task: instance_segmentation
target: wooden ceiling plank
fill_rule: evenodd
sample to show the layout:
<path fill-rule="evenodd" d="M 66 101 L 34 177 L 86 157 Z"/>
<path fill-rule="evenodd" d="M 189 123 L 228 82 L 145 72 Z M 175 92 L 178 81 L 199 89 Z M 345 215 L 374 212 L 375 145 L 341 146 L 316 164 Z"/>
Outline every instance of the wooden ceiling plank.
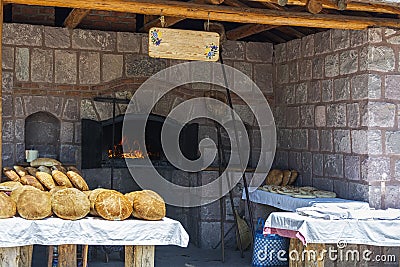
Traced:
<path fill-rule="evenodd" d="M 290 12 L 250 8 L 239 8 L 233 7 L 198 4 L 174 1 L 152 0 L 110 0 L 106 1 L 92 0 L 71 0 L 67 1 L 63 0 L 5 0 L 6 3 L 10 3 L 32 5 L 51 6 L 111 11 L 122 12 L 126 12 L 149 15 L 156 15 L 161 13 L 166 16 L 182 17 L 196 19 L 221 21 L 243 23 L 250 23 L 289 26 L 312 27 L 327 28 L 361 30 L 370 27 L 387 27 L 400 28 L 400 21 L 395 19 L 366 18 L 351 16 L 344 16 L 320 14 L 310 14 L 295 12 Z"/>
<path fill-rule="evenodd" d="M 63 24 L 64 26 L 70 29 L 73 29 L 77 27 L 81 22 L 84 18 L 90 11 L 89 9 L 83 9 L 75 8 L 70 12 L 68 16 L 65 20 Z"/>
<path fill-rule="evenodd" d="M 290 27 L 277 27 L 276 30 L 285 34 L 292 37 L 297 38 L 301 38 L 305 36 L 306 35 Z"/>
<path fill-rule="evenodd" d="M 247 5 L 242 2 L 238 0 L 225 0 L 224 3 L 225 4 L 229 6 L 236 7 L 248 7 Z"/>
<path fill-rule="evenodd" d="M 262 32 L 278 27 L 276 26 L 260 24 L 245 24 L 227 32 L 226 33 L 227 39 L 230 40 L 237 40 Z"/>

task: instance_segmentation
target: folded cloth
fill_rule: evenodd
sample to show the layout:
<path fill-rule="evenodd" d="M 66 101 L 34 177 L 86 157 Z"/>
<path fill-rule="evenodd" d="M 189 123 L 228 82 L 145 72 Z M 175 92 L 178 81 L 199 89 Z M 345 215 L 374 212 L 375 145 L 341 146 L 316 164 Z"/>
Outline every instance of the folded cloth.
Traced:
<path fill-rule="evenodd" d="M 301 215 L 307 216 L 315 218 L 319 218 L 323 219 L 332 220 L 344 219 L 348 218 L 348 211 L 345 209 L 333 207 L 329 208 L 309 207 L 303 207 L 305 208 L 300 208 L 296 209 L 296 212 Z"/>
<path fill-rule="evenodd" d="M 276 228 L 264 227 L 263 229 L 263 233 L 264 235 L 271 234 L 277 234 L 280 236 L 289 238 L 294 239 L 296 238 L 300 240 L 303 244 L 304 245 L 306 245 L 306 241 L 304 237 L 301 233 L 297 231 L 284 229 Z"/>
<path fill-rule="evenodd" d="M 355 219 L 362 220 L 371 219 L 392 220 L 399 219 L 400 217 L 400 209 L 394 209 L 388 208 L 390 209 L 382 210 L 375 210 L 371 209 L 367 211 L 365 210 L 349 210 L 348 213 L 350 219 Z"/>
<path fill-rule="evenodd" d="M 354 201 L 351 201 L 347 202 L 317 202 L 312 204 L 312 207 L 327 209 L 338 208 L 342 209 L 361 210 L 370 210 L 369 203 L 365 202 Z"/>

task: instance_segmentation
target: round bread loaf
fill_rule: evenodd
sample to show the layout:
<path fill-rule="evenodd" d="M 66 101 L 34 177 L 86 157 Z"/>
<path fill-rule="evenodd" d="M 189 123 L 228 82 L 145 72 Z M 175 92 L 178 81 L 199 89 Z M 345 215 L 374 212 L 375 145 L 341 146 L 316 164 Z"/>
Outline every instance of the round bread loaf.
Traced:
<path fill-rule="evenodd" d="M 26 185 L 19 187 L 12 191 L 10 197 L 15 201 L 13 202 L 18 203 L 19 197 L 23 191 L 24 192 L 26 190 L 33 190 L 40 191 L 40 190 L 32 186 Z"/>
<path fill-rule="evenodd" d="M 62 164 L 58 161 L 54 159 L 48 158 L 38 158 L 34 160 L 29 164 L 33 167 L 35 167 L 44 166 L 51 167 L 55 165 L 60 165 Z"/>
<path fill-rule="evenodd" d="M 7 178 L 8 178 L 12 181 L 14 181 L 19 182 L 20 180 L 20 176 L 12 169 L 8 167 L 4 167 L 6 168 L 3 168 L 3 171 Z"/>
<path fill-rule="evenodd" d="M 51 194 L 48 192 L 44 192 L 36 190 L 24 190 L 20 195 L 18 199 L 17 206 L 17 210 L 19 215 L 25 219 L 34 220 L 42 219 L 48 217 L 52 215 L 51 198 Z"/>
<path fill-rule="evenodd" d="M 21 178 L 21 183 L 25 185 L 30 185 L 39 189 L 43 191 L 45 190 L 42 184 L 34 177 L 30 175 L 26 175 L 22 177 Z"/>
<path fill-rule="evenodd" d="M 54 188 L 56 185 L 51 175 L 45 172 L 39 171 L 36 172 L 36 177 L 46 188 L 50 190 Z"/>
<path fill-rule="evenodd" d="M 166 216 L 166 208 L 165 203 L 161 196 L 155 192 L 150 190 L 145 190 L 137 192 L 133 195 L 133 209 L 134 207 L 133 215 L 138 218 L 148 220 L 160 220 Z"/>
<path fill-rule="evenodd" d="M 14 169 L 20 177 L 27 175 L 28 173 L 24 167 L 20 166 L 15 166 L 13 167 Z"/>
<path fill-rule="evenodd" d="M 56 170 L 53 170 L 52 173 L 52 175 L 54 179 L 57 183 L 57 184 L 61 186 L 65 186 L 70 188 L 74 187 L 73 186 L 69 179 L 65 174 L 60 171 Z"/>
<path fill-rule="evenodd" d="M 84 217 L 89 213 L 90 209 L 90 203 L 88 197 L 84 193 L 79 190 L 75 188 L 68 188 L 57 191 L 53 194 L 51 198 L 53 212 L 59 217 L 63 219 L 74 220 L 80 219 Z"/>
<path fill-rule="evenodd" d="M 60 190 L 62 190 L 67 188 L 69 187 L 63 186 L 56 186 L 49 191 L 51 195 L 52 195 Z"/>
<path fill-rule="evenodd" d="M 89 194 L 90 208 L 90 214 L 94 216 L 99 216 L 95 208 L 95 202 L 97 198 L 97 197 L 101 192 L 109 190 L 109 189 L 98 188 L 94 190 Z"/>
<path fill-rule="evenodd" d="M 0 188 L 9 188 L 11 192 L 12 191 L 16 189 L 16 188 L 24 186 L 19 182 L 9 181 L 1 183 L 0 184 Z"/>
<path fill-rule="evenodd" d="M 132 206 L 133 208 L 133 205 L 135 197 L 139 194 L 137 193 L 141 191 L 135 191 L 127 193 L 126 192 L 125 196 L 130 202 Z"/>
<path fill-rule="evenodd" d="M 98 214 L 103 218 L 107 220 L 123 220 L 129 217 L 132 213 L 132 207 L 129 200 L 121 193 L 113 190 L 108 190 L 99 193 L 95 201 L 95 209 Z"/>
<path fill-rule="evenodd" d="M 36 172 L 38 172 L 38 169 L 37 169 L 33 167 L 26 167 L 25 169 L 27 170 L 30 175 L 35 176 L 36 176 Z"/>
<path fill-rule="evenodd" d="M 281 185 L 283 178 L 283 172 L 280 170 L 275 169 L 271 170 L 267 176 L 265 184 L 266 183 L 268 185 Z"/>
<path fill-rule="evenodd" d="M 68 171 L 67 174 L 68 177 L 72 183 L 75 187 L 82 191 L 86 191 L 90 189 L 89 188 L 87 184 L 83 178 L 77 173 L 73 171 Z"/>
<path fill-rule="evenodd" d="M 0 192 L 0 219 L 9 218 L 15 216 L 16 212 L 16 203 L 12 200 L 13 199 L 3 192 Z"/>

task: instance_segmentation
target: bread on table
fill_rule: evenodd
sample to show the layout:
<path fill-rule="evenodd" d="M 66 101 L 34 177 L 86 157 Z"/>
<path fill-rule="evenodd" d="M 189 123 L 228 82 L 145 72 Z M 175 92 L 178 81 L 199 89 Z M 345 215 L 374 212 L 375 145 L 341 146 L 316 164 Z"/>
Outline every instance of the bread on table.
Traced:
<path fill-rule="evenodd" d="M 26 175 L 22 177 L 21 178 L 21 183 L 24 185 L 30 185 L 39 189 L 43 191 L 45 190 L 42 184 L 34 177 L 30 175 Z"/>
<path fill-rule="evenodd" d="M 54 159 L 48 158 L 37 158 L 30 163 L 31 167 L 37 167 L 42 166 L 51 167 L 57 165 L 62 165 L 61 162 L 58 161 Z"/>
<path fill-rule="evenodd" d="M 39 171 L 44 172 L 51 175 L 52 173 L 51 169 L 45 166 L 40 166 L 36 169 Z"/>
<path fill-rule="evenodd" d="M 283 172 L 283 176 L 281 185 L 284 186 L 288 185 L 290 180 L 291 175 L 291 171 L 289 170 L 284 170 Z"/>
<path fill-rule="evenodd" d="M 269 185 L 281 185 L 283 178 L 283 172 L 280 170 L 275 169 L 271 170 L 267 176 L 266 180 L 266 184 Z"/>
<path fill-rule="evenodd" d="M 132 213 L 133 208 L 130 202 L 122 193 L 112 190 L 107 190 L 99 193 L 96 198 L 94 207 L 97 213 L 103 218 L 107 220 L 123 220 L 128 218 Z"/>
<path fill-rule="evenodd" d="M 20 166 L 13 166 L 14 169 L 20 177 L 27 175 L 28 173 L 25 169 L 24 167 Z"/>
<path fill-rule="evenodd" d="M 74 187 L 73 186 L 69 179 L 65 174 L 60 171 L 56 170 L 53 170 L 52 172 L 52 176 L 54 180 L 55 180 L 57 184 L 61 186 L 65 186 L 70 188 Z"/>
<path fill-rule="evenodd" d="M 51 197 L 52 209 L 54 213 L 59 217 L 63 219 L 74 220 L 80 219 L 84 217 L 89 213 L 90 209 L 90 202 L 88 198 L 84 193 L 79 190 L 75 188 L 65 188 L 67 189 L 62 189 L 54 193 Z"/>
<path fill-rule="evenodd" d="M 133 213 L 132 211 L 133 216 L 141 219 L 150 220 L 160 220 L 166 216 L 166 208 L 165 203 L 162 197 L 155 192 L 151 190 L 143 190 L 132 194 L 133 198 Z"/>
<path fill-rule="evenodd" d="M 7 188 L 11 191 L 12 191 L 19 187 L 20 187 L 24 186 L 19 182 L 9 181 L 4 182 L 0 183 L 0 188 Z"/>
<path fill-rule="evenodd" d="M 51 167 L 51 171 L 56 170 L 58 170 L 65 174 L 67 173 L 67 172 L 66 168 L 61 165 L 56 165 Z"/>
<path fill-rule="evenodd" d="M 289 181 L 289 185 L 290 185 L 294 184 L 298 176 L 298 172 L 296 170 L 292 170 L 291 172 L 291 176 Z"/>
<path fill-rule="evenodd" d="M 20 176 L 12 169 L 8 167 L 4 167 L 6 168 L 3 168 L 3 172 L 6 176 L 8 178 L 12 181 L 14 181 L 19 182 L 20 180 Z"/>
<path fill-rule="evenodd" d="M 86 182 L 82 177 L 81 175 L 73 171 L 68 171 L 67 174 L 68 177 L 72 183 L 75 187 L 82 191 L 86 191 L 90 189 L 89 188 Z"/>
<path fill-rule="evenodd" d="M 52 215 L 51 198 L 51 194 L 48 192 L 44 192 L 36 190 L 24 190 L 20 195 L 18 199 L 17 206 L 17 211 L 19 215 L 23 218 L 31 220 L 37 220 L 42 219 L 48 217 Z"/>
<path fill-rule="evenodd" d="M 51 195 L 52 195 L 60 190 L 62 190 L 67 188 L 69 187 L 63 186 L 56 186 L 49 191 Z"/>
<path fill-rule="evenodd" d="M 90 206 L 90 214 L 94 216 L 99 216 L 95 208 L 95 202 L 97 198 L 97 197 L 101 192 L 109 190 L 110 189 L 98 188 L 90 192 L 89 196 Z"/>
<path fill-rule="evenodd" d="M 27 167 L 25 168 L 30 175 L 35 176 L 36 176 L 36 172 L 38 172 L 38 169 L 33 167 Z"/>
<path fill-rule="evenodd" d="M 2 192 L 0 192 L 0 219 L 10 218 L 16 215 L 16 203 L 12 200 L 13 199 L 6 194 L 7 193 Z"/>
<path fill-rule="evenodd" d="M 19 187 L 12 191 L 10 197 L 15 201 L 13 202 L 18 203 L 19 195 L 20 197 L 21 193 L 27 190 L 31 190 L 42 191 L 35 187 L 28 185 L 24 185 L 20 187 Z"/>
<path fill-rule="evenodd" d="M 49 174 L 45 172 L 39 171 L 36 172 L 36 177 L 46 188 L 50 190 L 54 188 L 56 185 L 54 181 L 52 176 Z"/>

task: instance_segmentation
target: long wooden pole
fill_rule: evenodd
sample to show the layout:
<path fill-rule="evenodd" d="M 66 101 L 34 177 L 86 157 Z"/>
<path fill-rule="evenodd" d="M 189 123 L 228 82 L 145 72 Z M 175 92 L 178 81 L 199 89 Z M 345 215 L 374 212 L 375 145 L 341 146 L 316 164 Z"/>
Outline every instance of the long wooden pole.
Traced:
<path fill-rule="evenodd" d="M 126 12 L 148 15 L 160 15 L 190 18 L 195 19 L 222 21 L 242 23 L 248 23 L 291 26 L 308 27 L 346 29 L 360 30 L 369 27 L 387 27 L 400 28 L 400 21 L 396 19 L 367 18 L 362 17 L 320 14 L 311 14 L 295 12 L 290 12 L 250 8 L 242 8 L 208 5 L 174 1 L 150 0 L 109 0 L 105 1 L 95 0 L 88 0 L 84 1 L 78 0 L 6 0 L 5 3 L 61 7 Z"/>

